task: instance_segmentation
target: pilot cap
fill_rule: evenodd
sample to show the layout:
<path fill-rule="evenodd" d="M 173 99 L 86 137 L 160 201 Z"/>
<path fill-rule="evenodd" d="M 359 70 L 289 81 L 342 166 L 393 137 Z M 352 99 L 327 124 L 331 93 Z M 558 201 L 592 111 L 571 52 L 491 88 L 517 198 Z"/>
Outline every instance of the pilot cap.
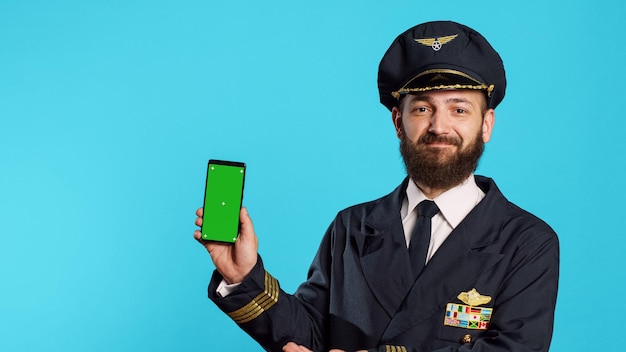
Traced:
<path fill-rule="evenodd" d="M 467 89 L 481 90 L 486 93 L 488 108 L 494 108 L 505 98 L 506 80 L 503 63 L 499 55 L 481 34 L 466 26 L 450 21 L 436 21 L 420 24 L 399 35 L 391 45 L 380 62 L 378 76 L 378 84 L 381 103 L 390 110 L 399 103 L 399 99 L 406 94 L 436 90 Z"/>

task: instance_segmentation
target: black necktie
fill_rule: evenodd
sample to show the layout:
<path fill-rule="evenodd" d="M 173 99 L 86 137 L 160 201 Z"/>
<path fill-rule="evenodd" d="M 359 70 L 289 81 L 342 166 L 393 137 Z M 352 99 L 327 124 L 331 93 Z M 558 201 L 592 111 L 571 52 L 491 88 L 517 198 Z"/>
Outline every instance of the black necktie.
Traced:
<path fill-rule="evenodd" d="M 440 211 L 434 201 L 424 200 L 417 205 L 418 217 L 414 230 L 413 230 L 409 247 L 409 251 L 413 273 L 415 278 L 419 276 L 424 267 L 426 262 L 426 258 L 429 246 L 431 234 L 431 218 Z"/>

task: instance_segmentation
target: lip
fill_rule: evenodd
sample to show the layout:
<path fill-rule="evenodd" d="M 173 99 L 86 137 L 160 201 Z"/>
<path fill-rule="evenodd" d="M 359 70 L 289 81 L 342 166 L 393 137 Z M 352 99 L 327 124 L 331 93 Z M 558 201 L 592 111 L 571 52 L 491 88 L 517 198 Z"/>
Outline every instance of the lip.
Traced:
<path fill-rule="evenodd" d="M 432 143 L 424 143 L 428 146 L 438 148 L 452 147 L 456 147 L 456 145 L 454 144 L 438 142 L 434 142 Z"/>

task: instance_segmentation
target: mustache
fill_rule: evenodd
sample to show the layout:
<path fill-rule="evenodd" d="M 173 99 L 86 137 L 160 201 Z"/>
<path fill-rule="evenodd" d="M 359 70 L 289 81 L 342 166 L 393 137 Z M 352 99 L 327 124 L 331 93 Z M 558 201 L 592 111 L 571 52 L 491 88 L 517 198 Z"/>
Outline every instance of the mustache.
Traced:
<path fill-rule="evenodd" d="M 418 139 L 417 144 L 421 144 L 440 143 L 448 144 L 460 147 L 462 144 L 462 140 L 460 137 L 448 136 L 438 136 L 431 133 L 427 133 Z"/>

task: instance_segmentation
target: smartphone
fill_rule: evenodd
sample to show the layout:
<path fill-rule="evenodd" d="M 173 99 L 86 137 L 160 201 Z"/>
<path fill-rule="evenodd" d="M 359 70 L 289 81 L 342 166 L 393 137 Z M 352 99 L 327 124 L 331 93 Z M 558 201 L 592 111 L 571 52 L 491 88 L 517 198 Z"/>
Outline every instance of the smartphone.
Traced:
<path fill-rule="evenodd" d="M 234 243 L 239 233 L 239 216 L 242 203 L 245 174 L 245 164 L 240 162 L 216 160 L 211 159 L 208 163 L 206 182 L 204 203 L 203 222 L 201 228 L 201 239 L 209 241 L 214 241 Z"/>

